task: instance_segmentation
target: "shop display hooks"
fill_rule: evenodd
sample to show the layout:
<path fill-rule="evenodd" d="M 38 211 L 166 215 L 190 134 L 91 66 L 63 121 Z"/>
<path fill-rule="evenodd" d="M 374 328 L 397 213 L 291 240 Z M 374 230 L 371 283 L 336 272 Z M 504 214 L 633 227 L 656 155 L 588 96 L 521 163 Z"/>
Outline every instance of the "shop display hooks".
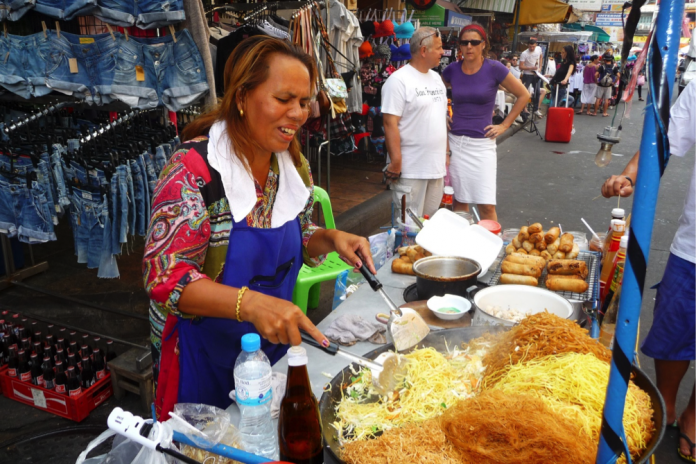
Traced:
<path fill-rule="evenodd" d="M 4 132 L 7 134 L 23 126 L 50 114 L 72 104 L 68 102 L 61 102 L 47 107 L 39 112 L 19 121 L 12 123 L 4 128 Z"/>
<path fill-rule="evenodd" d="M 80 143 L 83 144 L 100 136 L 112 129 L 123 123 L 128 121 L 139 114 L 141 114 L 143 111 L 135 109 L 111 122 L 105 125 L 100 125 L 99 129 L 98 129 L 91 133 L 80 139 Z"/>

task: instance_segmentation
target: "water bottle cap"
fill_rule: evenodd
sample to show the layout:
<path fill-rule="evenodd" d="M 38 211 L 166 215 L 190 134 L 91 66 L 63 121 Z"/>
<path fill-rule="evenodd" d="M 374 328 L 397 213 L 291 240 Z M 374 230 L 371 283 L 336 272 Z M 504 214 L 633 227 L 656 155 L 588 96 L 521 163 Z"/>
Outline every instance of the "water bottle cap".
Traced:
<path fill-rule="evenodd" d="M 252 352 L 256 351 L 260 349 L 260 336 L 255 333 L 250 333 L 242 336 L 241 342 L 242 350 L 248 352 Z"/>
<path fill-rule="evenodd" d="M 623 248 L 627 248 L 628 244 L 629 236 L 627 235 L 625 235 L 621 237 L 620 242 L 620 247 Z"/>
<path fill-rule="evenodd" d="M 622 208 L 613 208 L 611 213 L 613 218 L 617 219 L 621 219 L 625 217 L 625 210 Z"/>
<path fill-rule="evenodd" d="M 289 349 L 287 353 L 289 366 L 299 366 L 308 364 L 308 359 L 306 349 L 301 346 L 294 346 Z"/>
<path fill-rule="evenodd" d="M 444 189 L 444 193 L 447 194 L 454 194 L 454 190 L 453 187 L 449 186 L 445 186 Z"/>

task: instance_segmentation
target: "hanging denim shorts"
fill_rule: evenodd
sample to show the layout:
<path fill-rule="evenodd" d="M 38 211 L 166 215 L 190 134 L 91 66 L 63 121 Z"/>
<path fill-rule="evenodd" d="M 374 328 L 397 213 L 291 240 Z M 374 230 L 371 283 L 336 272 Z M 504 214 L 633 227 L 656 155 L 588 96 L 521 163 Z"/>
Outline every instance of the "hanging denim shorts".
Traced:
<path fill-rule="evenodd" d="M 5 37 L 0 34 L 0 86 L 24 98 L 45 96 L 52 91 L 46 85 L 46 74 L 58 67 L 57 57 L 51 54 L 51 41 L 55 34 L 52 30 L 27 36 L 17 36 L 9 35 Z"/>
<path fill-rule="evenodd" d="M 17 236 L 20 242 L 31 244 L 42 243 L 56 240 L 53 223 L 51 218 L 50 205 L 46 198 L 44 189 L 38 181 L 31 181 L 31 188 L 28 187 L 25 179 L 14 178 L 14 180 L 8 179 L 0 175 L 0 232 L 12 237 Z"/>
<path fill-rule="evenodd" d="M 34 8 L 36 0 L 0 0 L 0 20 L 18 21 L 25 13 Z"/>
<path fill-rule="evenodd" d="M 134 2 L 131 0 L 97 0 L 98 8 L 92 13 L 98 18 L 105 22 L 123 27 L 136 26 L 141 29 L 148 29 L 157 28 L 180 22 L 185 20 L 185 15 L 183 9 L 183 0 L 141 0 Z"/>
<path fill-rule="evenodd" d="M 82 16 L 89 15 L 96 7 L 96 0 L 36 0 L 35 10 L 40 13 L 56 18 L 64 20 L 71 20 L 78 16 Z"/>
<path fill-rule="evenodd" d="M 111 87 L 114 75 L 116 55 L 118 50 L 118 45 L 122 38 L 121 34 L 116 32 L 113 36 L 109 33 L 89 36 L 82 36 L 61 32 L 60 38 L 56 37 L 52 41 L 51 56 L 59 61 L 59 65 L 51 70 L 47 75 L 46 83 L 48 87 L 65 94 L 74 96 L 87 102 L 101 105 L 109 103 L 114 100 L 111 96 Z M 76 66 L 77 72 L 71 72 L 70 65 L 70 59 Z"/>
<path fill-rule="evenodd" d="M 176 43 L 171 35 L 155 38 L 132 39 L 128 41 L 121 40 L 116 61 L 116 69 L 111 90 L 115 97 L 131 106 L 143 109 L 154 108 L 162 104 L 172 111 L 178 111 L 192 103 L 208 91 L 205 68 L 199 52 L 187 29 L 176 33 Z"/>

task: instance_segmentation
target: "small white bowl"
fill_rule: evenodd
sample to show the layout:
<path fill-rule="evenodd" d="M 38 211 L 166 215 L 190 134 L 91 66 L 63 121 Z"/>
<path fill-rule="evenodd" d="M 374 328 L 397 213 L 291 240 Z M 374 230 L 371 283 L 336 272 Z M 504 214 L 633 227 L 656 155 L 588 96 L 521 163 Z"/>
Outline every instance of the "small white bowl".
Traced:
<path fill-rule="evenodd" d="M 436 296 L 431 297 L 427 302 L 428 308 L 433 312 L 435 316 L 443 320 L 455 320 L 460 318 L 465 314 L 471 310 L 471 302 L 465 298 L 455 295 L 447 294 L 442 297 Z M 455 310 L 457 312 L 441 312 L 445 309 Z"/>

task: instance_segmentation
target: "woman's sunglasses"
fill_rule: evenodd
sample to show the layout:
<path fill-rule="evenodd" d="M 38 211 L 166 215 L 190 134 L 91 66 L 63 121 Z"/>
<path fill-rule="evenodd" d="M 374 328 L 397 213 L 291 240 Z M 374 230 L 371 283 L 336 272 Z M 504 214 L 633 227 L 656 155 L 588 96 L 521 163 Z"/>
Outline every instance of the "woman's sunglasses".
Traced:
<path fill-rule="evenodd" d="M 460 43 L 460 45 L 466 47 L 470 44 L 473 46 L 477 46 L 484 42 L 482 41 L 484 40 L 461 40 Z"/>

